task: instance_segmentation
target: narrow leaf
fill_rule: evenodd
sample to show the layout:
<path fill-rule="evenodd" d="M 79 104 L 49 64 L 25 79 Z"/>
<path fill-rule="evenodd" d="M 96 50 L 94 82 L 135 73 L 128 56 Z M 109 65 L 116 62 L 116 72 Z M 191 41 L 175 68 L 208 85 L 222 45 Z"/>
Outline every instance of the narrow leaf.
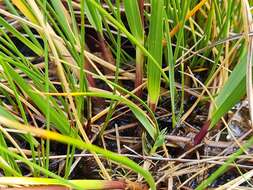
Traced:
<path fill-rule="evenodd" d="M 217 107 L 214 111 L 211 120 L 210 128 L 214 127 L 215 124 L 219 121 L 221 117 L 229 111 L 246 93 L 246 74 L 247 56 L 246 51 L 243 51 L 239 62 L 234 69 L 225 85 L 218 95 L 215 100 Z"/>
<path fill-rule="evenodd" d="M 162 0 L 152 0 L 151 7 L 152 8 L 151 13 L 150 29 L 149 34 L 148 45 L 148 49 L 150 53 L 159 64 L 161 67 L 162 63 L 162 49 L 163 27 L 163 15 L 164 7 L 163 9 L 164 1 Z M 149 58 L 147 67 L 148 87 L 149 102 L 151 107 L 156 107 L 157 102 L 160 94 L 160 88 L 161 74 L 160 72 L 154 64 L 152 59 Z"/>

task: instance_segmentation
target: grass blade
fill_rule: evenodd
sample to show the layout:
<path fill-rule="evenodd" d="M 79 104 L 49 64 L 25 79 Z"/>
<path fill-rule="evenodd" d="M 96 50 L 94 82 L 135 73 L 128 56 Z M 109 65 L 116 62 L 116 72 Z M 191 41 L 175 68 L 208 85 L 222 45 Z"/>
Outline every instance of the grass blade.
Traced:
<path fill-rule="evenodd" d="M 93 6 L 92 5 L 89 1 L 84 1 L 84 9 L 87 17 L 91 25 L 100 33 L 102 33 L 102 20 L 101 16 L 95 7 Z M 97 4 L 98 3 L 100 2 L 96 0 Z"/>
<path fill-rule="evenodd" d="M 143 45 L 144 43 L 144 32 L 141 15 L 139 7 L 137 0 L 125 0 L 124 2 L 126 17 L 127 15 L 127 20 L 131 31 L 133 35 L 139 43 Z M 136 73 L 135 88 L 139 87 L 143 82 L 143 68 L 144 56 L 142 52 L 139 47 L 136 47 Z M 142 95 L 142 91 L 141 89 L 136 93 L 139 97 Z"/>
<path fill-rule="evenodd" d="M 124 3 L 125 11 L 127 18 L 128 24 L 133 35 L 138 41 L 143 41 L 144 35 L 143 27 L 141 17 L 137 0 L 125 0 Z"/>
<path fill-rule="evenodd" d="M 89 92 L 81 92 L 63 93 L 43 93 L 46 95 L 65 96 L 69 95 L 74 96 L 91 96 L 107 98 L 112 100 L 116 100 L 121 102 L 127 105 L 135 115 L 137 118 L 142 124 L 152 138 L 152 139 L 156 140 L 155 139 L 158 135 L 157 129 L 153 126 L 155 126 L 151 120 L 143 110 L 134 103 L 126 98 L 121 96 L 116 95 L 112 93 L 104 91 L 91 91 Z"/>
<path fill-rule="evenodd" d="M 165 16 L 165 38 L 167 42 L 167 56 L 169 68 L 169 74 L 170 84 L 169 82 L 170 88 L 171 105 L 172 119 L 172 127 L 175 127 L 176 125 L 175 107 L 175 96 L 176 92 L 175 83 L 175 77 L 174 73 L 175 65 L 173 53 L 171 41 L 171 38 L 169 34 L 169 26 L 167 22 L 168 19 L 166 13 Z"/>
<path fill-rule="evenodd" d="M 234 69 L 230 76 L 228 80 L 215 99 L 215 103 L 217 106 L 212 115 L 212 118 L 211 123 L 209 128 L 210 128 L 214 127 L 216 123 L 220 120 L 220 118 L 230 110 L 246 93 L 246 69 L 247 61 L 246 48 L 245 51 L 243 51 L 239 62 Z"/>
<path fill-rule="evenodd" d="M 150 28 L 148 39 L 148 49 L 150 53 L 159 64 L 161 67 L 162 63 L 162 49 L 163 27 L 163 21 L 164 1 L 162 0 L 152 0 L 151 3 L 152 11 L 151 9 Z M 161 73 L 160 72 L 154 64 L 153 60 L 149 58 L 148 57 L 147 71 L 148 85 L 147 85 L 149 100 L 148 99 L 150 108 L 154 111 L 156 107 L 160 94 Z"/>
<path fill-rule="evenodd" d="M 6 126 L 24 131 L 29 132 L 30 132 L 35 135 L 41 137 L 46 138 L 67 144 L 71 144 L 81 149 L 86 149 L 92 152 L 97 152 L 95 153 L 101 154 L 106 158 L 121 164 L 130 168 L 134 171 L 141 174 L 146 180 L 149 184 L 151 189 L 154 190 L 156 189 L 154 180 L 151 174 L 147 171 L 131 160 L 126 157 L 120 155 L 98 147 L 94 145 L 85 143 L 82 141 L 78 139 L 67 136 L 61 135 L 61 134 L 49 131 L 24 125 L 21 124 L 8 119 L 2 116 L 0 116 L 0 123 Z M 0 146 L 0 150 L 6 150 L 1 147 Z"/>

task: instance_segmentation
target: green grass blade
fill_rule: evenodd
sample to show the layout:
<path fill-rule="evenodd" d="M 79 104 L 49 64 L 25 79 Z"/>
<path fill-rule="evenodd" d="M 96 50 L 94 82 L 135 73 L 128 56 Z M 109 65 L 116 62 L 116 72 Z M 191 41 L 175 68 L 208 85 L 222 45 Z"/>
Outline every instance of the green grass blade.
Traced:
<path fill-rule="evenodd" d="M 81 187 L 72 183 L 65 179 L 44 168 L 20 156 L 15 153 L 12 152 L 7 148 L 0 146 L 0 151 L 15 159 L 19 160 L 26 164 L 30 167 L 33 168 L 38 171 L 57 180 L 60 184 L 72 187 L 79 190 L 83 190 L 83 187 Z M 1 114 L 0 117 L 2 117 Z"/>
<path fill-rule="evenodd" d="M 150 109 L 146 103 L 140 98 L 138 97 L 133 93 L 124 88 L 117 84 L 116 84 L 113 82 L 107 79 L 103 76 L 97 75 L 93 73 L 93 76 L 107 83 L 108 84 L 112 85 L 114 87 L 119 91 L 120 91 L 129 95 L 142 105 L 147 111 L 149 116 L 154 123 L 154 125 L 156 129 L 157 133 L 159 133 L 158 124 L 154 114 Z M 64 60 L 63 63 L 68 64 Z M 88 73 L 90 72 L 85 71 Z M 78 69 L 80 69 L 79 67 Z"/>
<path fill-rule="evenodd" d="M 162 49 L 163 27 L 163 21 L 164 1 L 162 0 L 152 0 L 151 3 L 152 10 L 151 11 L 150 29 L 148 39 L 148 49 L 150 53 L 159 64 L 161 67 L 162 63 Z M 161 73 L 160 72 L 154 64 L 153 60 L 149 58 L 148 57 L 147 71 L 148 85 L 147 85 L 149 100 L 150 107 L 154 110 L 158 101 L 160 94 Z"/>
<path fill-rule="evenodd" d="M 133 35 L 138 41 L 142 41 L 144 37 L 143 27 L 142 24 L 141 17 L 139 9 L 137 0 L 124 0 L 124 3 L 125 11 L 128 23 L 131 31 Z"/>
<path fill-rule="evenodd" d="M 28 46 L 32 51 L 38 55 L 42 55 L 43 54 L 43 50 L 39 47 L 37 46 L 29 40 L 26 38 L 18 31 L 12 26 L 3 18 L 0 15 L 0 24 L 10 32 L 22 42 Z"/>
<path fill-rule="evenodd" d="M 201 184 L 195 189 L 197 190 L 201 190 L 205 189 L 216 179 L 229 169 L 230 164 L 232 164 L 239 156 L 245 152 L 244 150 L 246 150 L 252 146 L 253 144 L 253 137 L 251 137 L 246 143 L 242 145 L 242 148 L 241 148 L 231 155 L 229 157 L 220 167 L 205 180 L 201 182 Z"/>
<path fill-rule="evenodd" d="M 1 168 L 4 170 L 5 174 L 14 174 L 14 176 L 20 176 L 21 171 L 20 171 L 18 166 L 15 160 L 7 154 L 1 152 L 0 154 L 2 158 L 6 161 L 8 165 L 7 165 L 4 163 L 2 163 L 2 165 L 0 167 Z M 3 107 L 0 104 L 0 115 L 5 117 L 11 120 L 16 121 L 17 121 L 16 118 Z M 0 146 L 7 148 L 8 148 L 7 144 L 2 133 L 0 133 Z M 25 139 L 26 137 L 22 135 L 21 136 Z M 0 163 L 2 162 L 1 160 Z"/>
<path fill-rule="evenodd" d="M 72 31 L 70 27 L 70 25 L 68 21 L 66 16 L 62 10 L 62 7 L 64 7 L 61 1 L 57 1 L 58 0 L 54 1 L 51 1 L 57 17 L 59 26 L 61 26 L 62 30 L 63 32 L 64 30 L 65 35 L 68 36 L 68 40 L 72 41 L 71 42 L 71 44 L 75 44 L 76 42 L 77 35 L 75 38 L 73 31 L 72 33 Z"/>
<path fill-rule="evenodd" d="M 107 98 L 112 100 L 116 100 L 121 102 L 128 106 L 142 124 L 154 141 L 158 134 L 156 129 L 154 126 L 153 121 L 151 124 L 151 120 L 145 112 L 137 105 L 133 102 L 124 97 L 116 95 L 112 93 L 103 91 L 101 92 L 102 91 L 95 92 L 97 91 L 92 91 L 88 92 L 77 92 L 69 93 L 73 96 L 81 96 L 98 97 Z M 62 96 L 66 96 L 69 94 L 67 93 L 47 93 L 50 95 Z"/>
<path fill-rule="evenodd" d="M 100 33 L 102 33 L 102 20 L 101 16 L 95 7 L 93 6 L 92 5 L 89 1 L 84 1 L 84 9 L 87 17 L 91 25 Z M 98 3 L 100 2 L 96 0 L 97 4 Z"/>
<path fill-rule="evenodd" d="M 48 110 L 47 108 L 47 104 L 45 104 L 46 99 L 37 94 L 34 93 L 32 88 L 31 87 L 23 78 L 18 75 L 10 65 L 6 62 L 5 63 L 1 62 L 0 63 L 1 64 L 5 64 L 5 66 L 15 82 L 31 99 L 46 116 Z M 64 134 L 68 134 L 73 135 L 74 131 L 70 126 L 68 121 L 66 117 L 63 113 L 59 112 L 57 112 L 52 106 L 50 110 L 49 109 L 50 115 L 50 120 L 60 132 Z"/>
<path fill-rule="evenodd" d="M 159 71 L 160 71 L 166 82 L 169 82 L 169 79 L 163 70 L 161 66 L 153 56 L 147 50 L 143 45 L 144 44 L 139 43 L 137 39 L 130 33 L 128 31 L 121 23 L 114 18 L 104 9 L 95 1 L 93 0 L 86 0 L 88 1 L 95 7 L 96 7 L 99 12 L 111 22 L 112 22 L 112 24 L 124 33 L 132 43 L 139 47 L 142 52 L 150 59 Z"/>
<path fill-rule="evenodd" d="M 0 185 L 9 185 L 11 182 L 13 186 L 14 185 L 19 185 L 23 186 L 25 185 L 29 186 L 33 186 L 48 185 L 50 189 L 51 188 L 50 185 L 64 185 L 66 184 L 58 181 L 60 180 L 56 179 L 40 177 L 0 177 Z M 89 180 L 75 179 L 73 180 L 67 180 L 71 183 L 80 187 L 82 187 L 86 190 L 99 190 L 107 188 L 105 187 L 115 186 L 114 181 L 106 180 Z M 120 182 L 119 186 L 124 184 L 124 182 Z M 117 180 L 116 183 L 117 185 Z"/>
<path fill-rule="evenodd" d="M 21 174 L 11 167 L 10 166 L 5 160 L 3 162 L 2 158 L 3 160 L 2 156 L 1 156 L 0 157 L 0 167 L 4 172 L 5 176 L 12 176 L 10 175 L 17 176 L 21 176 Z M 7 148 L 7 146 L 3 146 L 2 142 L 1 144 L 2 134 L 0 134 L 0 145 L 6 148 Z M 5 153 L 1 153 L 1 155 L 4 154 Z M 13 160 L 14 162 L 14 159 Z"/>
<path fill-rule="evenodd" d="M 81 149 L 84 149 L 101 154 L 106 158 L 118 163 L 119 163 L 130 168 L 134 171 L 142 175 L 146 180 L 150 186 L 151 189 L 154 190 L 156 189 L 154 180 L 151 174 L 133 161 L 125 157 L 113 152 L 106 150 L 105 150 L 94 145 L 85 143 L 82 141 L 78 139 L 67 136 L 62 135 L 58 133 L 52 132 L 45 130 L 28 126 L 23 125 L 19 123 L 11 121 L 12 120 L 7 119 L 2 116 L 0 116 L 0 123 L 9 127 L 29 132 L 41 137 L 46 138 L 67 144 L 71 144 Z M 9 155 L 11 153 L 2 147 L 0 147 L 0 150 L 5 152 Z M 48 174 L 52 175 L 52 173 L 47 170 L 46 170 Z M 61 178 L 53 174 L 53 175 L 59 179 L 61 179 Z M 32 163 L 28 161 L 24 162 L 27 163 L 31 164 Z M 24 161 L 24 159 L 21 160 Z"/>
<path fill-rule="evenodd" d="M 169 25 L 167 22 L 168 18 L 166 14 L 165 15 L 165 38 L 167 42 L 167 57 L 169 68 L 169 74 L 170 84 L 169 82 L 170 88 L 171 105 L 172 119 L 172 127 L 175 127 L 176 125 L 175 107 L 175 96 L 176 92 L 175 83 L 175 77 L 174 73 L 175 65 L 173 52 L 172 48 L 171 39 L 169 34 L 170 32 Z"/>
<path fill-rule="evenodd" d="M 26 25 L 21 23 L 21 25 L 26 33 L 27 33 L 32 42 L 37 46 L 41 48 L 39 49 L 42 49 L 41 45 L 38 40 L 32 32 L 30 28 Z M 20 16 L 18 12 L 10 1 L 11 0 L 4 0 L 5 3 L 9 11 L 18 16 Z"/>
<path fill-rule="evenodd" d="M 247 56 L 246 51 L 243 51 L 239 62 L 234 69 L 225 85 L 224 86 L 215 99 L 215 103 L 217 106 L 212 115 L 210 127 L 211 128 L 219 121 L 221 117 L 229 111 L 246 93 L 246 74 Z"/>
<path fill-rule="evenodd" d="M 144 43 L 144 29 L 143 27 L 141 15 L 139 7 L 137 0 L 125 0 L 124 3 L 125 11 L 127 18 L 128 24 L 133 35 L 139 42 L 139 43 L 143 45 Z M 136 47 L 136 73 L 135 88 L 139 87 L 143 82 L 143 71 L 144 55 L 140 48 L 138 47 Z M 142 90 L 139 90 L 136 94 L 138 95 L 137 96 L 141 97 L 142 93 Z"/>

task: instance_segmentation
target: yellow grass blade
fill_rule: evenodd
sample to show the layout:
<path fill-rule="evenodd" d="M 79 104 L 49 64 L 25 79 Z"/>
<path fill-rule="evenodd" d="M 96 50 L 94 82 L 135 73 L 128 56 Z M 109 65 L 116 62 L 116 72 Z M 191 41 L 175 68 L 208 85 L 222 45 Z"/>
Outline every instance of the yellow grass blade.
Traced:
<path fill-rule="evenodd" d="M 29 18 L 29 20 L 35 24 L 38 24 L 38 22 L 36 18 L 33 14 L 29 9 L 25 3 L 21 0 L 12 0 L 12 2 L 27 18 Z"/>

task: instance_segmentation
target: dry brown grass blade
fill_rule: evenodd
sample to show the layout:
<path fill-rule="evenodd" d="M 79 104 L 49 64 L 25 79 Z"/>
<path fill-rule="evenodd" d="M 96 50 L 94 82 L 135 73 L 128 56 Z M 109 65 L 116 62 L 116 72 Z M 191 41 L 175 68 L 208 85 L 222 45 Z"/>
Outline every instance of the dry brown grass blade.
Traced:
<path fill-rule="evenodd" d="M 197 11 L 201 9 L 201 7 L 208 1 L 206 0 L 201 0 L 193 9 L 189 11 L 185 18 L 185 20 L 187 20 L 191 17 L 196 14 Z M 170 36 L 173 37 L 179 30 L 182 27 L 182 23 L 180 21 L 170 32 Z M 163 40 L 163 46 L 165 46 L 167 44 L 166 40 Z"/>
<path fill-rule="evenodd" d="M 210 121 L 207 121 L 207 123 L 205 125 L 208 125 L 203 127 L 202 126 L 203 131 L 200 131 L 195 137 L 194 142 L 195 140 L 194 144 L 195 146 L 200 143 L 201 143 L 202 139 L 204 138 L 208 131 L 209 123 L 208 123 Z M 201 85 L 204 90 L 205 90 L 214 106 L 217 107 L 217 104 L 216 106 L 215 101 L 212 95 L 208 89 L 201 81 L 194 77 L 194 75 L 186 73 L 184 73 L 184 74 L 189 76 L 193 78 L 195 78 L 195 79 L 198 83 L 199 84 Z M 233 140 L 234 140 L 239 147 L 246 152 L 239 141 L 232 135 Z M 229 128 L 227 123 L 225 119 L 222 116 L 222 121 L 228 130 L 230 130 L 230 128 Z"/>
<path fill-rule="evenodd" d="M 206 0 L 202 0 L 199 2 L 200 3 L 196 5 L 186 16 L 185 20 L 187 20 L 191 17 L 199 10 L 200 10 L 200 8 L 208 1 Z M 170 31 L 170 35 L 171 37 L 175 35 L 182 26 L 182 23 L 181 22 L 179 23 Z"/>
<path fill-rule="evenodd" d="M 212 76 L 206 85 L 207 88 L 211 85 L 220 72 L 223 67 L 224 69 L 224 66 L 226 62 L 227 59 L 231 58 L 231 56 L 237 49 L 240 43 L 240 40 L 238 40 L 238 41 L 234 47 L 230 50 L 229 55 L 230 56 L 228 56 L 223 60 L 221 60 L 221 63 L 218 68 Z M 203 96 L 205 92 L 205 90 L 203 90 L 199 95 L 197 100 L 196 100 L 192 106 L 181 118 L 181 122 L 184 122 L 192 112 L 197 105 L 199 103 Z"/>
<path fill-rule="evenodd" d="M 241 176 L 240 176 L 225 184 L 216 189 L 217 190 L 232 190 L 238 187 L 238 188 L 242 187 L 240 185 L 248 180 L 250 180 L 252 178 L 253 174 L 253 170 L 250 170 L 250 171 L 246 173 Z"/>

